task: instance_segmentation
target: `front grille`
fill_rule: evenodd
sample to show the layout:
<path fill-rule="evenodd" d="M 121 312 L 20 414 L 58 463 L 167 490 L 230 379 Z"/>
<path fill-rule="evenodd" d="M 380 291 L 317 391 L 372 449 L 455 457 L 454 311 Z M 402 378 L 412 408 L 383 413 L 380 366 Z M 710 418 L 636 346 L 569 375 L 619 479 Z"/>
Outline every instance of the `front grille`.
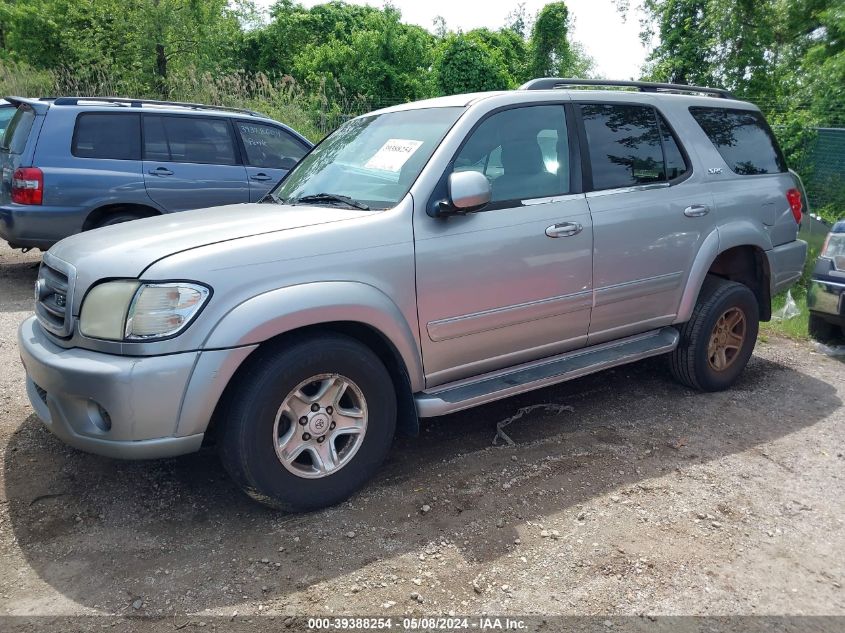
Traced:
<path fill-rule="evenodd" d="M 37 317 L 42 326 L 50 332 L 61 337 L 70 336 L 72 325 L 71 315 L 74 267 L 46 253 L 40 267 L 35 293 L 36 304 L 35 309 Z"/>

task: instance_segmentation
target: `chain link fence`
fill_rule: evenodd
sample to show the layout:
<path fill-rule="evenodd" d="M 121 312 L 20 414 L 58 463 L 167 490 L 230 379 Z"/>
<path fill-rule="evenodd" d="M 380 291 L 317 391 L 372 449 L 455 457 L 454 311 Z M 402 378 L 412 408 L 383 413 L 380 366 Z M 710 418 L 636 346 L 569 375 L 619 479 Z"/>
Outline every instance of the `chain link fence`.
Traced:
<path fill-rule="evenodd" d="M 815 128 L 809 141 L 802 170 L 812 212 L 820 213 L 828 221 L 845 218 L 845 128 L 825 128 Z"/>

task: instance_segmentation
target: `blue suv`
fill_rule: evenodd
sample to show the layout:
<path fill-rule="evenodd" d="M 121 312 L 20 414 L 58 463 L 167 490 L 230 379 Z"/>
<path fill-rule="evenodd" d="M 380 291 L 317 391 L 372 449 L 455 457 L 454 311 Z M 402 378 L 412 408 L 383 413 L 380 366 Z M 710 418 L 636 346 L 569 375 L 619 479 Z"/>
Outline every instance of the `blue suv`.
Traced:
<path fill-rule="evenodd" d="M 0 188 L 0 237 L 16 248 L 47 248 L 67 236 L 94 228 L 175 211 L 258 201 L 310 150 L 312 143 L 291 128 L 252 111 L 183 103 L 98 97 L 67 97 L 52 99 L 6 98 L 16 109 L 0 142 L 2 181 Z"/>

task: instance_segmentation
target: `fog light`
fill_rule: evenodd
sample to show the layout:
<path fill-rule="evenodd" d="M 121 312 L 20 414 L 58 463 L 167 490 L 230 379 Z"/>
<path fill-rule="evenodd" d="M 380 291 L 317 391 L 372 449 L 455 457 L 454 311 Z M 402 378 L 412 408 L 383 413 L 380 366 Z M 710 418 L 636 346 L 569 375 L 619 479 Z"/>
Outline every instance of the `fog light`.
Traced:
<path fill-rule="evenodd" d="M 96 427 L 102 431 L 110 431 L 112 424 L 111 418 L 108 412 L 100 404 L 92 400 L 88 400 L 89 418 Z"/>

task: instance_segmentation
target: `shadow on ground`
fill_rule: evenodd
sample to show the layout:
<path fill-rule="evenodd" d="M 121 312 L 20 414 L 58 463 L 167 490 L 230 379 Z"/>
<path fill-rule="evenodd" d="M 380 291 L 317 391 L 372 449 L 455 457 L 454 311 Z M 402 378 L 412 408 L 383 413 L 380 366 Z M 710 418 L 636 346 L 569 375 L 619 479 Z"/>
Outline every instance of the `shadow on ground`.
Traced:
<path fill-rule="evenodd" d="M 37 251 L 26 254 L 0 247 L 0 298 L 0 312 L 32 311 L 34 284 L 37 278 L 40 255 Z"/>
<path fill-rule="evenodd" d="M 67 448 L 43 429 L 33 415 L 23 421 L 7 445 L 4 462 L 6 494 L 14 534 L 27 561 L 47 584 L 84 606 L 124 608 L 137 596 L 163 592 L 175 597 L 191 595 L 191 604 L 201 609 L 288 595 L 328 579 L 357 572 L 372 562 L 421 551 L 428 543 L 449 540 L 470 561 L 494 561 L 511 549 L 517 526 L 529 519 L 545 517 L 623 487 L 752 448 L 813 425 L 842 405 L 833 387 L 823 381 L 755 356 L 735 390 L 717 394 L 696 394 L 672 383 L 658 358 L 424 423 L 421 438 L 397 440 L 391 457 L 374 482 L 345 505 L 306 515 L 284 515 L 255 504 L 234 488 L 212 451 L 164 461 L 132 463 L 107 460 Z M 497 422 L 537 403 L 572 406 L 574 411 L 534 410 L 506 428 L 516 446 L 491 448 Z M 433 508 L 426 515 L 419 511 L 424 503 Z"/>

